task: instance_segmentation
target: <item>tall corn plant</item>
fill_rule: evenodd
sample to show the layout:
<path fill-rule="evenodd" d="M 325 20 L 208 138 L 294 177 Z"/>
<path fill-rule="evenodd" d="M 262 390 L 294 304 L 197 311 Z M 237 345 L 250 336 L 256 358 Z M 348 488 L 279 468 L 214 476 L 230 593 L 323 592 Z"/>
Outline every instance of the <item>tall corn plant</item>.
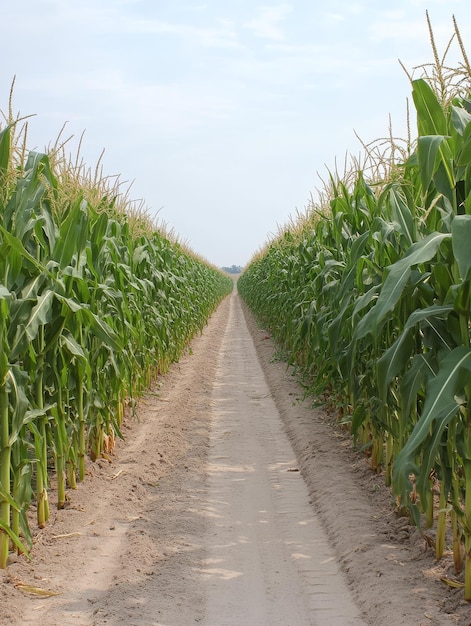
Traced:
<path fill-rule="evenodd" d="M 22 553 L 31 539 L 26 512 L 32 500 L 36 503 L 38 526 L 47 524 L 49 467 L 54 459 L 59 508 L 64 505 L 66 485 L 72 488 L 85 477 L 85 458 L 88 453 L 93 460 L 112 451 L 115 436 L 121 436 L 124 403 L 133 402 L 172 361 L 177 360 L 192 336 L 201 329 L 220 300 L 232 289 L 232 280 L 159 232 L 149 228 L 147 234 L 133 234 L 132 216 L 118 206 L 120 200 L 101 186 L 87 186 L 87 181 L 61 168 L 45 154 L 14 150 L 14 121 L 0 132 L 0 319 L 0 568 L 7 564 L 10 542 Z"/>
<path fill-rule="evenodd" d="M 395 289 L 388 291 L 386 283 L 376 311 L 372 311 L 373 319 L 380 320 L 383 312 L 398 310 L 413 271 L 426 274 L 430 288 L 428 305 L 411 313 L 404 331 L 383 358 L 384 385 L 389 384 L 391 375 L 403 373 L 410 361 L 410 333 L 422 328 L 424 337 L 421 349 L 411 352 L 418 355 L 414 365 L 415 375 L 421 377 L 424 399 L 418 419 L 406 443 L 396 459 L 394 469 L 394 488 L 404 500 L 410 491 L 409 474 L 416 476 L 416 488 L 423 508 L 430 510 L 432 506 L 431 471 L 439 476 L 441 489 L 441 523 L 437 540 L 439 557 L 443 549 L 444 511 L 450 491 L 455 513 L 461 517 L 465 539 L 466 576 L 465 581 L 465 598 L 471 601 L 471 432 L 469 406 L 471 389 L 469 385 L 470 353 L 469 325 L 471 308 L 469 278 L 469 238 L 471 234 L 470 171 L 469 137 L 471 132 L 471 105 L 465 98 L 455 98 L 449 106 L 442 107 L 427 82 L 416 81 L 412 87 L 419 118 L 419 137 L 417 153 L 417 163 L 424 201 L 440 206 L 442 216 L 440 228 L 415 244 L 404 258 L 390 268 L 389 283 L 395 282 Z M 459 504 L 461 486 L 458 479 L 459 464 L 464 469 L 464 512 Z M 401 392 L 406 398 L 415 392 L 405 384 Z M 402 359 L 396 356 L 401 347 Z"/>
<path fill-rule="evenodd" d="M 248 267 L 239 281 L 239 290 L 249 305 L 277 331 L 282 328 L 282 342 L 292 351 L 291 361 L 301 365 L 316 393 L 324 391 L 347 398 L 351 408 L 343 406 L 344 419 L 349 422 L 356 440 L 369 446 L 373 467 L 385 466 L 387 483 L 391 482 L 400 506 L 409 506 L 416 524 L 434 525 L 434 494 L 438 484 L 439 502 L 435 547 L 437 559 L 443 554 L 447 512 L 451 511 L 455 568 L 461 568 L 460 537 L 465 536 L 465 598 L 471 601 L 471 491 L 470 346 L 469 329 L 471 305 L 469 244 L 471 233 L 471 104 L 467 96 L 471 70 L 455 22 L 455 33 L 463 53 L 464 65 L 455 73 L 446 70 L 438 56 L 430 27 L 435 64 L 431 75 L 411 81 L 413 101 L 416 109 L 418 137 L 414 149 L 402 163 L 394 164 L 386 178 L 367 184 L 360 170 L 352 187 L 334 181 L 329 209 L 314 213 L 295 238 L 287 232 Z M 264 292 L 276 284 L 282 285 L 274 294 Z"/>

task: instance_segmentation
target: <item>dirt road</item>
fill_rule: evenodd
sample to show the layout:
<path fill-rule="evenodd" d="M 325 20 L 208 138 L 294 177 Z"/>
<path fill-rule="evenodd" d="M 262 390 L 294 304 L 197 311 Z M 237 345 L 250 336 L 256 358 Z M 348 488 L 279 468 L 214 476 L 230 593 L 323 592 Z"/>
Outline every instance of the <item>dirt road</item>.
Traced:
<path fill-rule="evenodd" d="M 363 624 L 338 567 L 334 554 L 309 502 L 308 492 L 274 401 L 270 394 L 238 301 L 233 297 L 228 324 L 219 357 L 214 383 L 210 445 L 207 511 L 209 515 L 205 545 L 207 556 L 201 571 L 207 581 L 207 609 L 203 623 L 208 626 L 221 625 L 277 626 L 323 624 Z"/>
<path fill-rule="evenodd" d="M 300 388 L 284 364 L 273 359 L 274 347 L 266 334 L 243 309 L 236 293 L 225 300 L 187 353 L 140 403 L 136 415 L 127 417 L 124 442 L 119 442 L 112 459 L 88 464 L 88 479 L 69 495 L 68 508 L 54 512 L 47 529 L 36 532 L 31 563 L 15 557 L 0 579 L 0 623 L 15 626 L 43 623 L 53 626 L 293 626 L 399 625 L 440 626 L 471 623 L 470 608 L 460 601 L 460 590 L 448 590 L 440 581 L 450 562 L 437 563 L 416 533 L 393 515 L 381 478 L 369 473 L 364 460 L 351 450 L 349 440 L 327 415 L 302 400 Z"/>

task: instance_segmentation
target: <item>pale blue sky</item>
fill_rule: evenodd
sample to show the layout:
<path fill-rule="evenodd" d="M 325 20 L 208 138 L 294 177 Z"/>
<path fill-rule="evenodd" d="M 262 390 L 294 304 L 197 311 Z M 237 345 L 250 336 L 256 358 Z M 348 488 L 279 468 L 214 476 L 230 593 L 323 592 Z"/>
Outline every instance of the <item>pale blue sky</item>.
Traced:
<path fill-rule="evenodd" d="M 467 0 L 396 0 L 393 4 L 374 0 L 293 0 L 289 1 L 223 0 L 24 0 L 1 10 L 0 31 L 3 53 L 0 68 L 0 109 L 6 111 L 11 80 L 15 74 L 14 109 L 22 114 L 37 114 L 30 122 L 28 148 L 41 150 L 55 139 L 64 123 L 77 140 L 85 129 L 82 157 L 92 168 L 104 148 L 103 172 L 133 182 L 130 197 L 144 200 L 150 212 L 157 214 L 190 248 L 216 265 L 246 264 L 255 252 L 315 194 L 328 170 L 343 162 L 347 152 L 357 156 L 362 150 L 354 131 L 367 143 L 387 134 L 390 113 L 396 134 L 404 136 L 406 100 L 410 93 L 409 81 L 398 63 L 399 58 L 408 69 L 433 60 L 424 12 L 428 9 L 437 41 L 443 50 L 453 32 L 453 13 L 471 58 L 471 3 Z"/>

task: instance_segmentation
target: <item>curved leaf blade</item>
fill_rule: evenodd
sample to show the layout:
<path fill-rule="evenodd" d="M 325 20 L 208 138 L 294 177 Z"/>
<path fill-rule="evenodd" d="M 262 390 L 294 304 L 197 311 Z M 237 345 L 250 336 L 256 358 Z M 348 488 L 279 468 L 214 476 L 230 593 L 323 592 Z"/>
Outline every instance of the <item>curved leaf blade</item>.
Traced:
<path fill-rule="evenodd" d="M 427 386 L 427 392 L 422 413 L 407 442 L 396 459 L 393 470 L 393 487 L 397 495 L 404 496 L 410 484 L 408 477 L 410 473 L 415 473 L 421 476 L 429 475 L 439 445 L 441 433 L 447 424 L 457 412 L 461 404 L 457 398 L 458 391 L 462 391 L 471 371 L 471 350 L 463 347 L 457 347 L 448 354 L 441 362 L 438 374 L 430 380 Z M 431 442 L 424 456 L 424 460 L 419 469 L 416 464 L 416 453 L 430 435 L 432 431 Z"/>

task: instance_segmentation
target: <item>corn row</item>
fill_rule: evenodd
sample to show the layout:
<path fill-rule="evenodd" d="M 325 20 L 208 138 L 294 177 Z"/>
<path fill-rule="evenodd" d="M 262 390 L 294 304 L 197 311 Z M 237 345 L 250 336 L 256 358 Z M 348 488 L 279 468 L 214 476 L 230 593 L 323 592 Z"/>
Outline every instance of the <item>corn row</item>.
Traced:
<path fill-rule="evenodd" d="M 384 473 L 386 484 L 391 485 L 397 507 L 408 512 L 423 533 L 434 532 L 435 555 L 438 560 L 444 554 L 446 527 L 452 532 L 456 574 L 464 568 L 465 600 L 471 600 L 471 145 L 470 77 L 464 64 L 453 73 L 448 68 L 411 80 L 412 96 L 417 115 L 417 139 L 398 152 L 396 142 L 390 143 L 389 161 L 372 159 L 343 178 L 332 176 L 322 204 L 313 206 L 304 219 L 279 235 L 250 264 L 237 283 L 242 297 L 274 334 L 301 375 L 307 392 L 329 403 L 338 412 L 340 420 L 351 430 L 355 444 L 365 452 L 373 470 Z"/>
<path fill-rule="evenodd" d="M 213 310 L 233 286 L 231 279 L 156 229 L 136 229 L 126 211 L 117 210 L 117 198 L 85 184 L 66 185 L 68 174 L 53 165 L 49 155 L 31 151 L 24 159 L 18 158 L 14 135 L 16 123 L 12 122 L 0 131 L 0 568 L 6 568 L 10 548 L 26 553 L 32 539 L 26 513 L 32 501 L 36 506 L 38 527 L 46 525 L 49 514 L 48 487 L 50 465 L 53 460 L 58 487 L 58 508 L 65 506 L 65 489 L 84 479 L 86 455 L 94 460 L 112 450 L 115 438 L 120 436 L 124 404 L 132 405 L 152 381 L 180 356 L 192 337 L 203 328 Z"/>

